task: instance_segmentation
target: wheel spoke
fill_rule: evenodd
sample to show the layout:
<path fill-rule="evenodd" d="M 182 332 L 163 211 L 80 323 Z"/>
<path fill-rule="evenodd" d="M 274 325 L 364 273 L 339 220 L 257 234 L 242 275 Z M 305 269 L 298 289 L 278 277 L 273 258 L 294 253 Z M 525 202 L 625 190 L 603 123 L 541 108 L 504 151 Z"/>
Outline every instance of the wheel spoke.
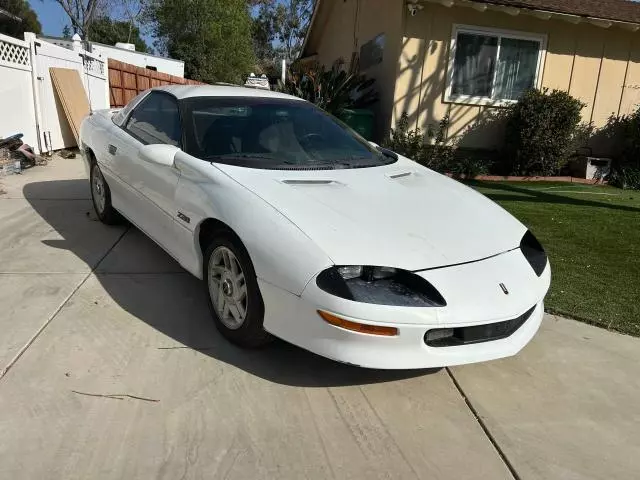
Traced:
<path fill-rule="evenodd" d="M 215 265 L 210 268 L 210 278 L 214 279 L 218 279 L 221 278 L 225 270 L 224 267 Z"/>
<path fill-rule="evenodd" d="M 238 319 L 239 321 L 243 321 L 246 315 L 246 308 L 243 304 L 242 302 L 238 301 L 235 306 L 239 316 Z"/>
<path fill-rule="evenodd" d="M 228 250 L 224 249 L 222 252 L 223 261 L 224 263 L 224 267 L 227 271 L 231 271 L 231 261 Z"/>
<path fill-rule="evenodd" d="M 242 285 L 242 286 L 237 288 L 237 291 L 235 297 L 236 301 L 240 301 L 245 299 L 247 291 L 246 289 L 246 285 Z"/>
<path fill-rule="evenodd" d="M 222 318 L 225 319 L 227 318 L 231 311 L 232 306 L 229 302 L 225 301 L 224 306 L 222 312 Z"/>
<path fill-rule="evenodd" d="M 229 266 L 231 269 L 231 275 L 234 277 L 238 276 L 238 274 L 241 270 L 240 271 L 240 267 L 238 264 L 238 259 L 234 257 L 234 258 L 229 259 Z"/>
<path fill-rule="evenodd" d="M 218 312 L 222 313 L 226 302 L 225 303 L 225 298 L 223 290 L 221 284 L 219 289 L 218 287 L 217 298 L 217 305 L 216 305 Z"/>
<path fill-rule="evenodd" d="M 231 315 L 238 324 L 242 323 L 244 319 L 244 312 L 240 310 L 239 306 L 236 304 L 229 304 L 229 311 Z"/>

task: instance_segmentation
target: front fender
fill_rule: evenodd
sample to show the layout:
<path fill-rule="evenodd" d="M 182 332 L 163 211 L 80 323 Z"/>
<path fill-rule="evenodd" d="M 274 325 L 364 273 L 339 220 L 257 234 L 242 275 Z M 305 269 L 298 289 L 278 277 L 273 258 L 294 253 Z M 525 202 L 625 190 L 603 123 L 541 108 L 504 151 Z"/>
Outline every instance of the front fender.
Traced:
<path fill-rule="evenodd" d="M 209 218 L 219 220 L 231 228 L 242 241 L 251 258 L 258 278 L 299 296 L 311 278 L 320 271 L 332 265 L 332 261 L 305 233 L 273 207 L 211 163 L 193 157 L 183 152 L 177 152 L 174 165 L 181 173 L 176 193 L 176 203 L 178 212 L 189 219 L 189 224 L 181 224 L 193 233 L 194 254 L 197 258 L 196 267 L 202 273 L 202 254 L 199 244 L 200 225 Z"/>

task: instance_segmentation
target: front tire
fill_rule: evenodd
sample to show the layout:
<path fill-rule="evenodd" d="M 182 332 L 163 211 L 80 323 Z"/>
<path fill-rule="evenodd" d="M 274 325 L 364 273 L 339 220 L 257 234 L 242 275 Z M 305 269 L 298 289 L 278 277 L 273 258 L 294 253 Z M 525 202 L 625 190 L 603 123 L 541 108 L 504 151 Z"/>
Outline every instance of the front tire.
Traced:
<path fill-rule="evenodd" d="M 257 347 L 268 343 L 272 337 L 263 329 L 264 311 L 264 305 L 259 289 L 253 265 L 245 248 L 234 236 L 223 231 L 212 240 L 205 251 L 204 260 L 204 273 L 209 307 L 216 326 L 222 335 L 233 343 L 246 348 Z"/>
<path fill-rule="evenodd" d="M 111 192 L 102 174 L 96 161 L 91 162 L 90 178 L 91 192 L 93 205 L 97 216 L 101 222 L 110 225 L 121 223 L 122 218 L 118 212 L 113 207 L 111 203 Z"/>

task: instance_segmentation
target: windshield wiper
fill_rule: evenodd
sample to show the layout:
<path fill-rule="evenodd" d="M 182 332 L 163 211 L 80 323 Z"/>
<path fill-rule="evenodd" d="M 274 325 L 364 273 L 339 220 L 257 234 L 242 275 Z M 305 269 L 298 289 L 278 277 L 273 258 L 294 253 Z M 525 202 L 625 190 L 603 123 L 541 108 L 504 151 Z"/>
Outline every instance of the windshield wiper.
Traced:
<path fill-rule="evenodd" d="M 398 155 L 394 152 L 390 150 L 383 147 L 377 146 L 377 150 L 383 155 L 396 161 L 398 160 Z"/>
<path fill-rule="evenodd" d="M 222 160 L 245 159 L 254 159 L 263 160 L 278 161 L 281 163 L 288 161 L 280 161 L 280 160 L 264 154 L 244 153 L 230 153 L 232 154 L 227 154 L 209 155 L 204 158 L 208 160 L 217 159 Z"/>

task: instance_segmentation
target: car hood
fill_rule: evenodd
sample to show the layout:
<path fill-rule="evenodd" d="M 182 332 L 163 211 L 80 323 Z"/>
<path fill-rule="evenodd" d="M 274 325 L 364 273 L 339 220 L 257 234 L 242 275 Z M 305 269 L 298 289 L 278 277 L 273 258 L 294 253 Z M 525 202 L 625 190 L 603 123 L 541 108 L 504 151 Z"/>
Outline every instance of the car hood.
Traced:
<path fill-rule="evenodd" d="M 216 166 L 282 213 L 314 242 L 338 265 L 378 265 L 414 270 L 426 269 L 479 260 L 517 248 L 526 228 L 506 211 L 482 195 L 456 181 L 425 168 L 401 156 L 397 162 L 381 167 L 329 170 L 263 170 L 217 164 Z"/>

